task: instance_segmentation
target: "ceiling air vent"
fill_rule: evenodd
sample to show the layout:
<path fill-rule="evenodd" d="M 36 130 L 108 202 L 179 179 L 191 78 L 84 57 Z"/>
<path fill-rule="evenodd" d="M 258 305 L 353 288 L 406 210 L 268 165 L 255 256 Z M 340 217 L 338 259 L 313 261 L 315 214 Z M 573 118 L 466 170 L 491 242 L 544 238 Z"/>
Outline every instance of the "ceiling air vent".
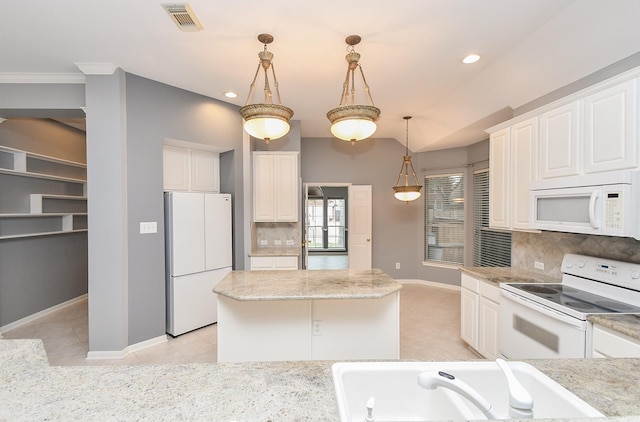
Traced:
<path fill-rule="evenodd" d="M 195 32 L 203 29 L 203 27 L 199 20 L 194 13 L 189 4 L 162 4 L 163 8 L 165 9 L 179 29 L 185 32 Z"/>

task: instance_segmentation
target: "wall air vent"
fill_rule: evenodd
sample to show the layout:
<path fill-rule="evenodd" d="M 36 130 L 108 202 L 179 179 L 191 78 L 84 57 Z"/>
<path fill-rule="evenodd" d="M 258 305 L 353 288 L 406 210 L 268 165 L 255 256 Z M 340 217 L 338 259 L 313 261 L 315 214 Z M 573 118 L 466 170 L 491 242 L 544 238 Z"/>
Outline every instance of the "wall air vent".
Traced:
<path fill-rule="evenodd" d="M 189 4 L 162 4 L 162 7 L 165 9 L 179 29 L 185 32 L 195 32 L 203 29 L 202 25 L 197 17 L 194 13 Z"/>

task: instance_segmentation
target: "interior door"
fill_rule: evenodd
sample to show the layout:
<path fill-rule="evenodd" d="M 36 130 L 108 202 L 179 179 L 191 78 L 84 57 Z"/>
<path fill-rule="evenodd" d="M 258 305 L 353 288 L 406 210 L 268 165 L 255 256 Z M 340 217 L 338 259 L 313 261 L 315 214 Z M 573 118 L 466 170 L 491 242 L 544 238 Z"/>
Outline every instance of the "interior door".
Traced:
<path fill-rule="evenodd" d="M 303 186 L 303 228 L 302 251 L 302 269 L 308 269 L 308 233 L 309 227 L 308 204 L 308 194 L 309 184 L 305 183 Z"/>
<path fill-rule="evenodd" d="M 369 185 L 351 185 L 349 188 L 349 234 L 348 238 L 349 248 L 349 269 L 371 269 L 372 261 L 371 255 L 372 251 L 372 187 Z"/>

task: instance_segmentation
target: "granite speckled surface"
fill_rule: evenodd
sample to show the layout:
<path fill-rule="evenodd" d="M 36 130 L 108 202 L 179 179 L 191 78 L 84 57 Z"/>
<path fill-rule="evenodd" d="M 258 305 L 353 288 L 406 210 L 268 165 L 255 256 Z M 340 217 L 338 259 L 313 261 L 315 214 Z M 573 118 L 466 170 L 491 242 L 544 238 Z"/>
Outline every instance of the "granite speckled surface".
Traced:
<path fill-rule="evenodd" d="M 245 301 L 272 300 L 307 300 L 330 299 L 378 299 L 400 290 L 402 286 L 381 270 L 374 269 L 370 270 L 309 270 L 275 271 L 233 271 L 224 278 L 213 290 L 214 292 L 236 300 Z"/>
<path fill-rule="evenodd" d="M 206 364 L 63 367 L 49 367 L 41 340 L 5 340 L 0 340 L 0 420 L 17 421 L 63 420 L 106 421 L 337 421 L 338 417 L 331 373 L 331 362 L 316 361 L 233 364 Z M 640 416 L 640 359 L 558 359 L 527 361 L 607 416 L 621 420 L 637 420 Z"/>
<path fill-rule="evenodd" d="M 299 248 L 298 249 L 292 248 L 288 249 L 284 248 L 258 248 L 251 251 L 250 256 L 300 256 L 301 252 Z"/>
<path fill-rule="evenodd" d="M 640 315 L 630 314 L 625 315 L 615 314 L 592 314 L 587 317 L 587 320 L 595 324 L 599 324 L 612 330 L 628 336 L 632 338 L 640 341 Z"/>
<path fill-rule="evenodd" d="M 561 279 L 552 278 L 546 275 L 522 269 L 510 267 L 460 267 L 461 271 L 475 277 L 477 277 L 494 284 L 507 283 L 560 283 Z"/>

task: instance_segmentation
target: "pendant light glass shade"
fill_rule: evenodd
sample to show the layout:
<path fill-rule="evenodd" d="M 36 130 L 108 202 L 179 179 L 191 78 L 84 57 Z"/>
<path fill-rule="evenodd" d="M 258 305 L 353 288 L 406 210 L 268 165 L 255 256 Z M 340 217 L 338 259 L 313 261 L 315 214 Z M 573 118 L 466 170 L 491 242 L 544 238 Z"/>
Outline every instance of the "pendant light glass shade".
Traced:
<path fill-rule="evenodd" d="M 376 122 L 380 114 L 380 110 L 373 105 L 373 100 L 361 66 L 359 63 L 360 55 L 354 51 L 354 46 L 361 42 L 361 37 L 357 35 L 352 35 L 346 38 L 346 43 L 350 46 L 348 54 L 345 57 L 348 63 L 347 73 L 343 84 L 343 88 L 340 103 L 338 107 L 331 110 L 327 113 L 327 117 L 332 124 L 331 129 L 332 134 L 340 139 L 354 143 L 367 138 L 374 134 L 377 128 Z M 362 80 L 371 105 L 354 104 L 355 100 L 355 70 L 359 68 Z"/>
<path fill-rule="evenodd" d="M 408 122 L 411 116 L 406 116 L 402 118 L 406 120 L 406 147 L 405 154 L 403 158 L 403 162 L 397 179 L 396 186 L 393 187 L 394 191 L 394 195 L 396 199 L 407 202 L 418 199 L 421 195 L 421 189 L 422 187 L 419 183 L 409 154 L 408 145 Z M 410 185 L 410 174 L 412 175 L 414 184 Z"/>
<path fill-rule="evenodd" d="M 257 69 L 250 87 L 250 91 L 245 105 L 239 111 L 244 120 L 244 126 L 245 131 L 255 138 L 264 139 L 267 144 L 271 140 L 280 138 L 288 133 L 290 129 L 289 121 L 294 114 L 293 110 L 285 106 L 281 105 L 278 83 L 272 61 L 274 55 L 267 50 L 267 45 L 273 41 L 273 37 L 268 34 L 260 34 L 257 39 L 264 44 L 264 50 L 258 54 L 260 59 Z M 255 88 L 255 83 L 261 67 L 264 72 L 264 103 L 249 104 Z M 271 68 L 278 104 L 274 104 L 272 92 L 269 83 L 268 72 Z"/>

